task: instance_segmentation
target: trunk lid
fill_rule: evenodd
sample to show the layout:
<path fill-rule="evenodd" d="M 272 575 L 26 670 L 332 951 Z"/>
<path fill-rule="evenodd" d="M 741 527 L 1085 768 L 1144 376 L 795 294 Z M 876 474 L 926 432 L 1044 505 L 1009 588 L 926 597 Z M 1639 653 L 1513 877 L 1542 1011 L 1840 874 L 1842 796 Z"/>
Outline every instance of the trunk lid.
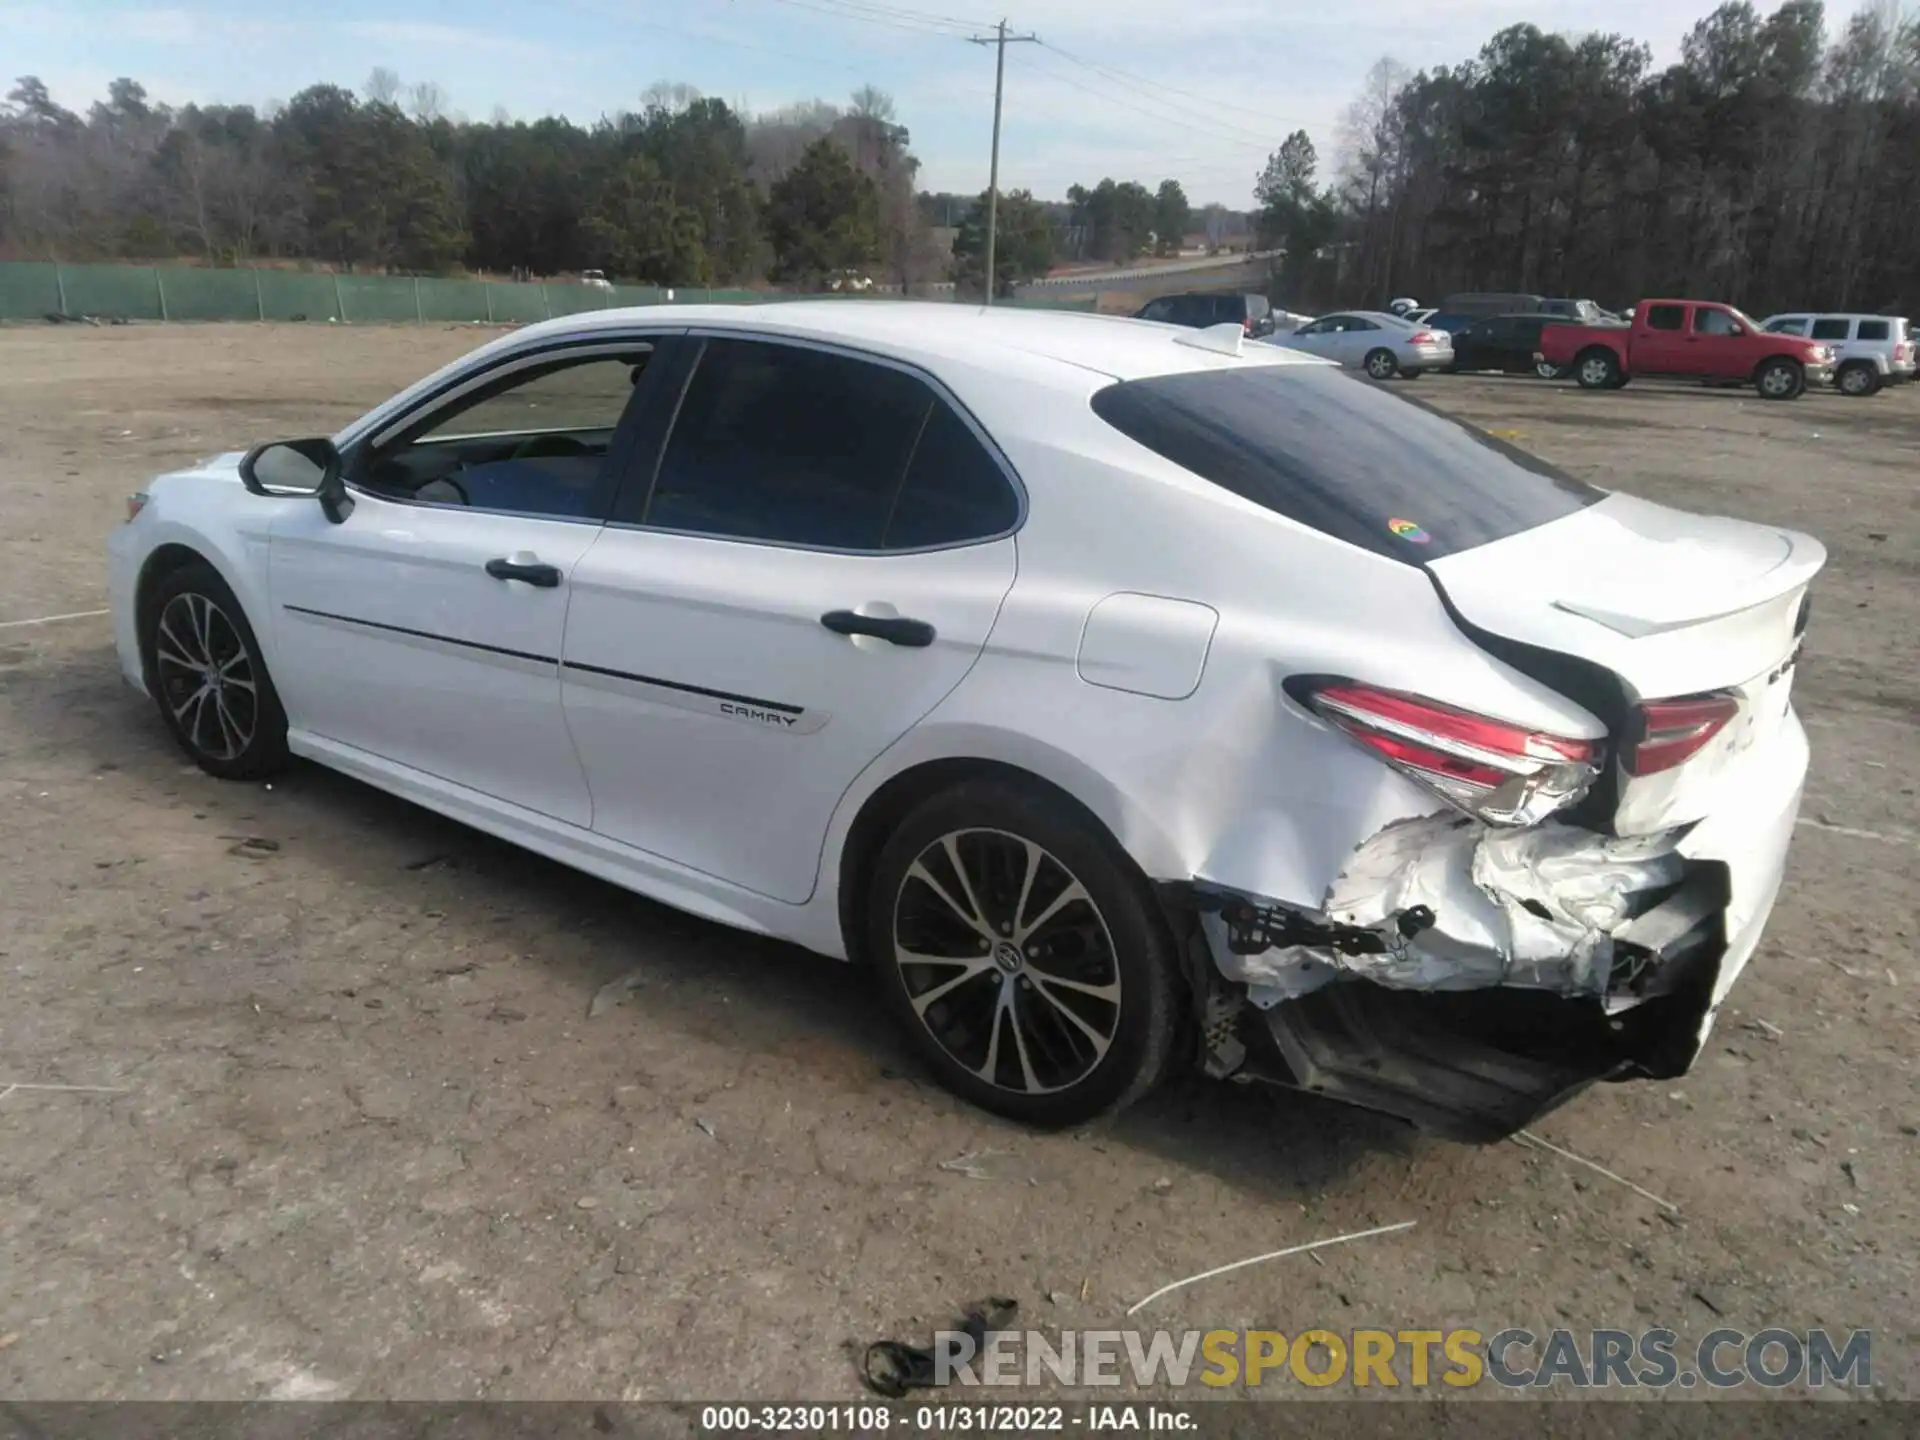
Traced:
<path fill-rule="evenodd" d="M 1697 516 L 1616 492 L 1582 511 L 1490 543 L 1433 560 L 1425 567 L 1464 626 L 1505 642 L 1502 657 L 1597 711 L 1620 743 L 1639 702 L 1724 691 L 1740 699 L 1740 712 L 1697 754 L 1670 770 L 1634 777 L 1615 761 L 1616 794 L 1612 824 L 1621 833 L 1643 833 L 1701 818 L 1714 804 L 1717 777 L 1741 754 L 1770 742 L 1786 713 L 1808 585 L 1825 563 L 1825 547 L 1805 534 L 1730 518 Z M 1568 675 L 1588 674 L 1594 665 L 1617 679 L 1620 696 L 1575 693 Z M 1566 656 L 1581 664 L 1571 668 L 1555 661 Z"/>

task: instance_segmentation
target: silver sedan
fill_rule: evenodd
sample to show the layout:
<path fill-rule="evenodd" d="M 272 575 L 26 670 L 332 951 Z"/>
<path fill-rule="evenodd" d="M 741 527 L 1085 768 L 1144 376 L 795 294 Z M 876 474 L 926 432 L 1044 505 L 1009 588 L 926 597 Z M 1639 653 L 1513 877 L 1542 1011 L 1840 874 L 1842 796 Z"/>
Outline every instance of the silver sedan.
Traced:
<path fill-rule="evenodd" d="M 1445 368 L 1453 362 L 1452 337 L 1445 331 L 1411 323 L 1384 312 L 1345 312 L 1325 316 L 1292 332 L 1272 336 L 1271 343 L 1308 352 L 1336 361 L 1346 368 L 1362 369 L 1370 378 L 1381 381 L 1396 377 L 1415 378 L 1429 370 Z"/>

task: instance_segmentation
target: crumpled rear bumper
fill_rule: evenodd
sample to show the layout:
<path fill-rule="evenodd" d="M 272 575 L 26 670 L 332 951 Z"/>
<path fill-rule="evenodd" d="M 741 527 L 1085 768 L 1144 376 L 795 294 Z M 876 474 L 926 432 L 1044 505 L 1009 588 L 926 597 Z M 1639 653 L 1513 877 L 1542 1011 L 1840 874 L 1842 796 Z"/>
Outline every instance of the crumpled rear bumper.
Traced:
<path fill-rule="evenodd" d="M 1622 840 L 1554 822 L 1524 830 L 1493 829 L 1448 813 L 1391 824 L 1357 849 L 1313 914 L 1199 881 L 1165 887 L 1169 903 L 1198 916 L 1210 966 L 1204 1042 L 1210 1072 L 1261 1078 L 1393 1114 L 1453 1139 L 1502 1139 L 1595 1082 L 1685 1074 L 1702 1048 L 1719 1005 L 1757 946 L 1781 881 L 1808 758 L 1804 732 L 1789 710 L 1783 730 L 1727 776 L 1727 803 L 1707 819 L 1650 837 Z"/>

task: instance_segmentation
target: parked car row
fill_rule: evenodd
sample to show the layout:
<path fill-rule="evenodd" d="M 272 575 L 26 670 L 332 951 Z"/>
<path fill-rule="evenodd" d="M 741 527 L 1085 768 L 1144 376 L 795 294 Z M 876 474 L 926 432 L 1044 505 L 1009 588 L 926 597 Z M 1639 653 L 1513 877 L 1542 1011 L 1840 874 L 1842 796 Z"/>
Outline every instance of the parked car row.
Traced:
<path fill-rule="evenodd" d="M 1313 318 L 1273 309 L 1263 297 L 1230 295 L 1165 296 L 1147 305 L 1136 317 L 1197 327 L 1236 322 L 1253 338 L 1331 359 L 1380 381 L 1418 378 L 1429 371 L 1530 373 L 1544 379 L 1570 378 L 1587 389 L 1617 389 L 1641 375 L 1694 379 L 1708 385 L 1753 386 L 1764 399 L 1794 399 L 1812 386 L 1831 386 L 1859 398 L 1914 379 L 1918 365 L 1911 327 L 1904 317 L 1794 311 L 1758 323 L 1733 307 L 1710 301 L 1645 299 L 1620 317 L 1586 300 L 1503 294 L 1449 295 L 1440 307 L 1424 308 L 1402 298 L 1390 311 L 1355 310 Z"/>

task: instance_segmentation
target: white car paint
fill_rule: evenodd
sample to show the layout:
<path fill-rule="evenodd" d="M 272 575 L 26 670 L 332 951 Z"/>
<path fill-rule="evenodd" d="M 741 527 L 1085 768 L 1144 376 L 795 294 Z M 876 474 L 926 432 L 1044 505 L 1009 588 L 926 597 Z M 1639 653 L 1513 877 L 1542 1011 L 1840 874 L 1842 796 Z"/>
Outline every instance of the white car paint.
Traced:
<path fill-rule="evenodd" d="M 857 818 L 883 788 L 934 762 L 997 762 L 1066 792 L 1154 882 L 1191 883 L 1312 916 L 1384 831 L 1455 813 L 1431 791 L 1304 708 L 1285 687 L 1300 675 L 1343 675 L 1545 733 L 1605 742 L 1610 727 L 1592 708 L 1519 668 L 1487 635 L 1556 650 L 1613 672 L 1636 699 L 1745 686 L 1769 711 L 1688 766 L 1648 782 L 1622 776 L 1621 815 L 1646 831 L 1696 818 L 1682 851 L 1728 868 L 1727 950 L 1713 983 L 1715 1005 L 1754 949 L 1777 888 L 1806 766 L 1806 738 L 1785 699 L 1797 608 L 1825 553 L 1812 538 L 1737 521 L 1702 519 L 1622 496 L 1427 564 L 1351 544 L 1219 486 L 1124 434 L 1091 407 L 1116 382 L 1323 370 L 1281 346 L 1200 347 L 1170 328 L 1102 317 L 884 302 L 608 311 L 565 318 L 503 336 L 397 395 L 334 437 L 343 449 L 393 430 L 442 395 L 553 346 L 606 347 L 710 334 L 829 348 L 916 371 L 956 403 L 1018 480 L 1022 512 L 1013 533 L 938 550 L 847 553 L 608 524 L 409 503 L 360 489 L 340 525 L 309 498 L 260 498 L 241 487 L 233 453 L 153 481 L 145 508 L 108 543 L 116 644 L 129 682 L 148 684 L 136 615 L 143 574 L 182 546 L 214 565 L 246 611 L 285 702 L 293 751 L 620 885 L 710 918 L 843 957 L 842 857 Z M 823 629 L 818 617 L 836 609 L 930 621 L 938 639 L 916 650 Z M 562 583 L 545 590 L 484 572 L 491 556 L 556 566 Z M 1207 930 L 1222 975 L 1245 975 L 1212 920 Z M 1643 583 L 1673 568 L 1702 576 L 1697 586 Z"/>

